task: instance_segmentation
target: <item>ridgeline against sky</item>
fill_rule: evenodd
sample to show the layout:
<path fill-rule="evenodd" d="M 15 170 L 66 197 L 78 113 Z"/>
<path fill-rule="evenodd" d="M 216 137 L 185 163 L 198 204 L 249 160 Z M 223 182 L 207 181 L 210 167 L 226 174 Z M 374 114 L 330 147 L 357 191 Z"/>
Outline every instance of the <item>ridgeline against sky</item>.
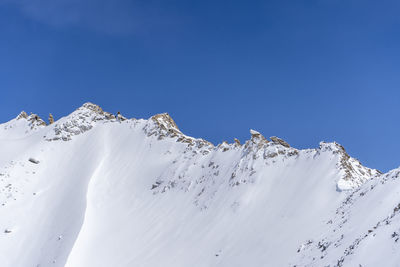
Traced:
<path fill-rule="evenodd" d="M 109 111 L 120 112 L 126 117 L 147 118 L 157 113 L 169 112 L 185 134 L 219 143 L 225 140 L 232 142 L 233 138 L 248 139 L 248 129 L 253 128 L 268 136 L 277 135 L 298 148 L 317 147 L 320 140 L 339 142 L 366 166 L 386 171 L 400 165 L 399 151 L 400 71 L 400 3 L 396 1 L 250 1 L 160 1 L 92 0 L 69 1 L 65 0 L 26 1 L 22 0 L 0 0 L 0 122 L 5 122 L 18 115 L 21 110 L 37 113 L 45 119 L 51 111 L 56 120 L 89 100 Z"/>

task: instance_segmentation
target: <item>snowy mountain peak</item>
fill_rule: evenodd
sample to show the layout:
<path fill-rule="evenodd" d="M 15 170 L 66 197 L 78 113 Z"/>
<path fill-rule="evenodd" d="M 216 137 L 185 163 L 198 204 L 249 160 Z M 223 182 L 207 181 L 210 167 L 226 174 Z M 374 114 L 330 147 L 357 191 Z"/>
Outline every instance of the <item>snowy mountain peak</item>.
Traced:
<path fill-rule="evenodd" d="M 94 104 L 90 102 L 86 102 L 79 108 L 74 112 L 85 114 L 94 113 L 100 115 L 96 118 L 100 120 L 102 118 L 110 120 L 110 119 L 114 119 L 116 118 L 114 114 L 107 112 L 103 111 L 103 109 L 98 105 Z"/>
<path fill-rule="evenodd" d="M 145 121 L 145 126 L 142 128 L 148 137 L 153 136 L 157 136 L 157 139 L 160 140 L 167 138 L 172 139 L 179 143 L 183 143 L 187 145 L 189 149 L 199 149 L 200 153 L 209 153 L 209 150 L 215 146 L 213 144 L 203 139 L 198 138 L 194 138 L 186 135 L 181 132 L 175 122 L 168 113 L 163 113 L 152 116 L 149 120 Z"/>
<path fill-rule="evenodd" d="M 37 131 L 45 127 L 46 123 L 36 114 L 32 114 L 28 115 L 25 111 L 22 111 L 17 117 L 7 122 L 0 125 L 0 137 L 12 139 L 16 139 L 24 137 Z"/>
<path fill-rule="evenodd" d="M 329 152 L 339 157 L 338 160 L 337 167 L 341 172 L 342 178 L 338 181 L 337 188 L 339 190 L 348 190 L 356 188 L 370 179 L 377 177 L 382 173 L 375 169 L 371 169 L 364 166 L 356 159 L 349 156 L 344 147 L 336 142 L 329 142 L 331 143 L 324 142 L 320 142 L 320 148 L 321 152 Z"/>
<path fill-rule="evenodd" d="M 321 151 L 332 151 L 334 153 L 343 153 L 347 154 L 343 146 L 336 142 L 329 142 L 321 141 L 319 144 Z"/>
<path fill-rule="evenodd" d="M 250 140 L 256 143 L 262 142 L 264 143 L 268 143 L 269 141 L 259 132 L 255 130 L 251 129 L 250 130 L 251 138 Z"/>
<path fill-rule="evenodd" d="M 250 129 L 250 131 L 251 137 L 258 138 L 263 137 L 260 132 L 256 131 L 257 130 Z"/>
<path fill-rule="evenodd" d="M 73 112 L 69 115 L 58 120 L 50 125 L 49 131 L 44 138 L 48 141 L 52 141 L 59 140 L 67 141 L 71 140 L 73 136 L 79 135 L 93 128 L 97 123 L 102 122 L 113 122 L 117 121 L 115 115 L 111 113 L 103 111 L 101 107 L 93 103 L 87 102 Z"/>
<path fill-rule="evenodd" d="M 87 102 L 82 105 L 82 108 L 85 108 L 93 111 L 97 113 L 102 113 L 103 111 L 103 110 L 100 106 L 90 102 Z"/>
<path fill-rule="evenodd" d="M 254 266 L 387 266 L 398 266 L 400 233 L 398 226 L 400 222 L 400 170 L 384 174 L 361 165 L 359 161 L 349 156 L 341 144 L 321 142 L 318 149 L 295 149 L 279 137 L 270 137 L 270 142 L 259 132 L 250 129 L 251 138 L 242 146 L 237 138 L 232 145 L 225 142 L 215 146 L 205 140 L 187 136 L 181 132 L 172 118 L 166 113 L 155 115 L 148 119 L 126 119 L 120 114 L 109 113 L 92 103 L 86 103 L 75 111 L 47 126 L 34 114 L 21 113 L 17 118 L 0 125 L 0 219 L 0 261 L 2 267 L 42 266 L 47 267 L 172 266 L 176 267 L 197 266 L 225 267 Z M 391 260 L 387 265 L 367 257 L 375 252 Z"/>
<path fill-rule="evenodd" d="M 19 120 L 24 119 L 28 121 L 31 128 L 32 129 L 43 126 L 46 126 L 46 122 L 40 118 L 37 114 L 33 114 L 27 115 L 28 114 L 24 111 L 22 111 L 16 118 L 16 120 Z"/>
<path fill-rule="evenodd" d="M 151 117 L 150 119 L 154 121 L 159 127 L 165 130 L 172 131 L 181 132 L 175 122 L 168 113 L 160 113 L 162 114 L 157 114 Z"/>

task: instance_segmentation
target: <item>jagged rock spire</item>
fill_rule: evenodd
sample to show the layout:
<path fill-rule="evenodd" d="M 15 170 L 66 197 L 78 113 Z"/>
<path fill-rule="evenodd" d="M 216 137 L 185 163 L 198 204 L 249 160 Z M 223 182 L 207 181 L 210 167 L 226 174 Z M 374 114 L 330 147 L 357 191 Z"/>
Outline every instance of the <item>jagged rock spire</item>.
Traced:
<path fill-rule="evenodd" d="M 236 146 L 241 146 L 241 145 L 240 141 L 236 138 L 234 138 L 234 142 Z"/>
<path fill-rule="evenodd" d="M 28 118 L 28 116 L 26 112 L 25 111 L 21 111 L 21 112 L 17 117 L 16 119 L 18 120 L 23 118 L 26 119 Z"/>
<path fill-rule="evenodd" d="M 255 130 L 251 129 L 250 128 L 251 139 L 253 142 L 256 141 L 262 141 L 268 143 L 269 141 L 259 132 Z"/>
<path fill-rule="evenodd" d="M 48 117 L 49 123 L 49 124 L 53 124 L 54 122 L 54 118 L 52 114 L 50 112 L 49 114 L 49 119 Z"/>
<path fill-rule="evenodd" d="M 117 114 L 116 118 L 120 121 L 125 121 L 127 118 L 123 116 L 120 112 L 119 110 L 117 113 Z"/>

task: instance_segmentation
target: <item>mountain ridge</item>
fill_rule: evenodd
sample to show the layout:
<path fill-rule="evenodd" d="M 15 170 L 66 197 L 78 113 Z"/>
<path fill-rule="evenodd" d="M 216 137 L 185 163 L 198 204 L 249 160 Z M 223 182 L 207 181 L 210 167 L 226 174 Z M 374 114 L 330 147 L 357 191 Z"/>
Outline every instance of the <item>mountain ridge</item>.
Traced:
<path fill-rule="evenodd" d="M 26 113 L 22 112 L 17 116 L 16 120 L 25 119 L 32 125 L 36 123 L 35 127 L 31 125 L 31 129 L 49 126 L 55 131 L 43 136 L 48 141 L 55 141 L 60 139 L 64 141 L 71 140 L 72 136 L 81 134 L 89 130 L 94 126 L 92 124 L 99 121 L 108 122 L 139 122 L 145 120 L 132 118 L 128 119 L 124 117 L 119 113 L 117 115 L 104 111 L 99 105 L 87 102 L 70 114 L 57 120 L 52 124 L 47 124 L 39 117 L 35 113 L 28 117 Z M 221 148 L 225 151 L 229 150 L 233 146 L 241 146 L 239 142 L 228 143 L 224 141 L 216 146 L 209 142 L 201 138 L 195 138 L 187 136 L 181 132 L 175 122 L 168 113 L 162 113 L 151 116 L 146 122 L 154 121 L 154 125 L 148 123 L 143 127 L 149 137 L 154 134 L 161 140 L 166 137 L 172 138 L 177 137 L 177 142 L 181 142 L 196 146 L 199 148 L 206 146 Z M 361 184 L 370 178 L 381 174 L 380 170 L 366 168 L 357 160 L 348 155 L 343 146 L 335 142 L 326 142 L 322 141 L 319 148 L 322 150 L 328 150 L 341 155 L 340 163 L 338 163 L 340 169 L 344 170 L 343 180 L 339 181 L 337 188 L 339 190 L 346 190 Z M 245 141 L 244 146 L 247 147 L 251 143 L 257 143 L 259 149 L 270 142 L 273 144 L 282 146 L 290 149 L 290 145 L 284 140 L 274 136 L 270 137 L 270 141 L 259 132 L 250 128 L 251 139 Z M 354 173 L 357 176 L 362 176 L 356 181 L 350 181 Z M 297 153 L 297 148 L 290 153 Z M 273 153 L 268 156 L 273 156 L 277 153 Z"/>
<path fill-rule="evenodd" d="M 93 117 L 91 121 L 102 120 L 118 120 L 117 116 L 121 116 L 124 120 L 136 121 L 137 120 L 145 120 L 145 119 L 128 118 L 123 117 L 119 112 L 115 115 L 109 112 L 104 111 L 100 106 L 91 102 L 87 102 L 70 114 L 55 121 L 56 125 L 60 119 L 69 118 L 69 122 L 74 118 L 70 118 L 72 114 L 77 113 L 78 117 L 82 118 L 81 115 L 89 117 L 89 113 L 84 111 L 86 109 L 95 113 L 96 114 L 100 115 L 100 117 Z M 171 136 L 175 137 L 175 134 L 181 134 L 186 137 L 193 138 L 183 134 L 171 116 L 166 112 L 164 113 L 156 114 L 147 119 L 153 121 L 163 130 L 169 132 L 168 135 L 171 133 L 176 133 Z M 263 136 L 260 132 L 250 129 L 251 138 L 245 141 L 245 143 L 254 139 L 260 138 L 261 140 L 265 140 L 266 143 L 271 141 L 276 144 L 280 144 L 287 147 L 291 147 L 287 142 L 280 138 L 275 136 L 271 136 L 269 140 Z M 51 124 L 47 124 L 36 114 L 31 114 L 28 118 L 28 115 L 23 111 L 15 118 L 18 120 L 24 118 L 30 121 L 38 121 L 36 126 L 51 126 Z M 220 146 L 225 143 L 229 145 L 236 144 L 236 145 L 240 144 L 239 140 L 235 139 L 238 141 L 233 140 L 233 143 L 229 143 L 225 141 L 215 145 L 208 141 L 201 138 L 196 138 L 202 140 L 213 146 Z M 340 150 L 349 157 L 343 146 L 342 146 L 334 141 L 330 142 L 321 141 L 320 143 L 332 143 L 336 145 L 341 148 Z M 9 123 L 14 120 L 1 124 L 0 125 L 5 125 Z M 84 128 L 82 132 L 89 130 Z"/>
<path fill-rule="evenodd" d="M 170 116 L 164 113 L 145 119 L 129 119 L 103 111 L 99 106 L 87 102 L 75 111 L 47 126 L 40 125 L 26 133 L 30 121 L 23 118 L 0 125 L 0 146 L 6 152 L 0 153 L 0 219 L 0 230 L 4 228 L 3 237 L 0 241 L 0 260 L 7 266 L 187 266 L 318 266 L 324 265 L 343 266 L 373 259 L 362 251 L 376 243 L 366 242 L 371 235 L 361 239 L 370 228 L 385 219 L 384 213 L 392 213 L 389 227 L 376 228 L 377 236 L 387 239 L 384 244 L 397 244 L 387 231 L 396 227 L 397 211 L 398 169 L 385 174 L 361 165 L 359 161 L 350 157 L 340 144 L 322 142 L 314 149 L 295 149 L 281 139 L 274 137 L 268 140 L 254 129 L 250 131 L 251 138 L 243 144 L 223 142 L 217 145 L 183 134 Z M 381 206 L 374 204 L 386 192 L 391 192 Z M 370 209 L 376 211 L 368 217 L 362 215 Z"/>

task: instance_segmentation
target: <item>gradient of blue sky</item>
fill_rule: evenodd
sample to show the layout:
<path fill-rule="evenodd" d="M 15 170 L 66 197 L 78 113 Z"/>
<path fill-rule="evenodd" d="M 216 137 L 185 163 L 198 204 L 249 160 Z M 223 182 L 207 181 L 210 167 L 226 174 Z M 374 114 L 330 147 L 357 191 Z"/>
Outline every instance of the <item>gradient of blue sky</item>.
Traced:
<path fill-rule="evenodd" d="M 249 138 L 249 128 L 256 129 L 268 137 L 274 135 L 280 136 L 297 148 L 317 147 L 320 140 L 337 141 L 366 165 L 386 171 L 400 165 L 399 119 L 400 101 L 400 1 L 343 0 L 243 1 L 189 1 L 173 0 L 159 1 L 99 0 L 0 0 L 0 122 L 8 121 L 22 110 L 37 113 L 46 118 L 50 111 L 57 118 L 66 115 L 86 101 L 95 102 L 111 113 L 119 111 L 128 117 L 145 118 L 160 112 L 169 112 L 183 132 L 192 136 L 201 137 L 216 143 L 236 137 L 243 141 Z"/>

